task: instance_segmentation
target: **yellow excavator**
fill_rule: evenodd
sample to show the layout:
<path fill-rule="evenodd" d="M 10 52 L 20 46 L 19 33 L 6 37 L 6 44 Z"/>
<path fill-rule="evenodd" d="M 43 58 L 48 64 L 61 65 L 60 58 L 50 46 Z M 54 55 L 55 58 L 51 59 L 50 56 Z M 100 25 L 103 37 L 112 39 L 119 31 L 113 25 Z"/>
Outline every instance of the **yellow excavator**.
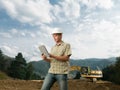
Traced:
<path fill-rule="evenodd" d="M 102 71 L 99 69 L 99 67 L 97 67 L 97 70 L 93 70 L 89 66 L 72 66 L 70 67 L 70 72 L 74 72 L 74 71 L 77 71 L 77 78 L 75 78 L 75 75 L 72 76 L 72 74 L 71 74 L 68 77 L 72 79 L 73 76 L 74 76 L 73 80 L 75 78 L 75 79 L 79 79 L 81 76 L 82 78 L 88 78 L 91 79 L 93 82 L 96 82 L 98 78 L 102 78 L 103 77 Z M 78 74 L 80 74 L 78 75 Z M 71 76 L 72 76 L 72 77 Z M 80 76 L 80 77 L 79 77 Z"/>

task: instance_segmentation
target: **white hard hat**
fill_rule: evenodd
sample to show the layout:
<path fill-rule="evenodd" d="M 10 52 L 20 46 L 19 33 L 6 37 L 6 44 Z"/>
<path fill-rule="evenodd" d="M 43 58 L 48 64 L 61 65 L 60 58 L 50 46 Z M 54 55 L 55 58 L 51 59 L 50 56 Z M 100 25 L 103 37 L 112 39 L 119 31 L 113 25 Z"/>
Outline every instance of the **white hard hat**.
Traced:
<path fill-rule="evenodd" d="M 62 32 L 59 28 L 55 28 L 52 32 L 52 34 L 59 33 L 63 34 L 62 33 Z"/>

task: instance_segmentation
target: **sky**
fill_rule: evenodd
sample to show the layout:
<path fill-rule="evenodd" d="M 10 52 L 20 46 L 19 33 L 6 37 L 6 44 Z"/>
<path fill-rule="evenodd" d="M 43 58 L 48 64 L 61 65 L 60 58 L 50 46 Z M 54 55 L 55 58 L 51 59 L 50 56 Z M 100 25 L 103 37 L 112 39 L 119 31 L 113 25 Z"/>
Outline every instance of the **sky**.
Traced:
<path fill-rule="evenodd" d="M 58 28 L 62 30 L 63 34 L 63 41 L 71 44 L 72 54 L 71 58 L 74 59 L 96 58 L 106 58 L 120 56 L 120 4 L 120 0 L 0 0 L 0 48 L 3 52 L 4 54 L 9 56 L 14 57 L 19 53 L 17 52 L 22 52 L 23 55 L 27 61 L 36 61 L 41 60 L 40 52 L 38 48 L 40 44 L 41 45 L 45 45 L 49 52 L 50 52 L 51 47 L 56 44 L 55 43 L 51 34 L 52 30 L 56 28 Z"/>

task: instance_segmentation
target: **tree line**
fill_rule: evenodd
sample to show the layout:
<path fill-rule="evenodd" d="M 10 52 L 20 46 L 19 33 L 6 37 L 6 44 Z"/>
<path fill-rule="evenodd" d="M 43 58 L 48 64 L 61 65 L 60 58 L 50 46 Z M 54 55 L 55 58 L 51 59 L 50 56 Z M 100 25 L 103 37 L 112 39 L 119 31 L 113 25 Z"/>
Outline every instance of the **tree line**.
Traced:
<path fill-rule="evenodd" d="M 107 67 L 103 69 L 103 79 L 106 80 L 113 82 L 117 84 L 120 84 L 120 57 L 117 57 L 116 60 L 115 64 L 113 64 L 109 66 L 107 66 Z"/>
<path fill-rule="evenodd" d="M 0 71 L 4 72 L 5 73 L 9 76 L 15 79 L 29 80 L 32 79 L 41 79 L 40 75 L 39 75 L 34 72 L 34 68 L 31 63 L 27 63 L 25 59 L 22 54 L 22 53 L 19 52 L 15 58 L 5 58 L 5 56 L 2 51 L 1 49 L 0 51 Z"/>

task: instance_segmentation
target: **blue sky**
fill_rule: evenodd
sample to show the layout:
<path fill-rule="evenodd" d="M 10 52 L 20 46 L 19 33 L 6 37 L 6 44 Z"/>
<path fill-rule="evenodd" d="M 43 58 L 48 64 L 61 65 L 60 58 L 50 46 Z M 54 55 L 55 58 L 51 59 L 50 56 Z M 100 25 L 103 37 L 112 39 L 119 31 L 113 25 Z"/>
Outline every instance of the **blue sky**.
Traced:
<path fill-rule="evenodd" d="M 40 60 L 40 52 L 38 48 L 40 44 L 45 44 L 49 52 L 51 50 L 50 49 L 55 43 L 50 33 L 55 29 L 53 28 L 59 28 L 64 32 L 63 36 L 63 40 L 66 42 L 70 43 L 72 48 L 72 57 L 70 57 L 74 59 L 89 58 L 107 58 L 116 56 L 120 56 L 120 10 L 120 0 L 0 0 L 0 47 L 2 50 L 4 54 L 8 55 L 13 57 L 17 55 L 18 52 L 22 52 L 24 57 L 29 61 Z"/>

